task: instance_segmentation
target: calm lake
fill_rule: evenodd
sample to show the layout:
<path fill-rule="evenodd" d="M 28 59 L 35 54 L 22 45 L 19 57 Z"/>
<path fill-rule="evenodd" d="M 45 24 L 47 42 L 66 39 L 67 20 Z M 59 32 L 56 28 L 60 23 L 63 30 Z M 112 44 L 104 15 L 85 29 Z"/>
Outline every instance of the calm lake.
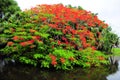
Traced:
<path fill-rule="evenodd" d="M 107 67 L 94 68 L 86 69 L 82 69 L 78 67 L 75 68 L 75 69 L 68 71 L 54 70 L 50 70 L 38 68 L 27 66 L 20 64 L 10 64 L 3 66 L 1 66 L 2 65 L 4 64 L 2 63 L 0 63 L 0 67 L 1 68 L 0 71 L 0 80 L 120 80 L 120 61 L 118 61 L 119 65 L 117 67 L 114 65 Z"/>

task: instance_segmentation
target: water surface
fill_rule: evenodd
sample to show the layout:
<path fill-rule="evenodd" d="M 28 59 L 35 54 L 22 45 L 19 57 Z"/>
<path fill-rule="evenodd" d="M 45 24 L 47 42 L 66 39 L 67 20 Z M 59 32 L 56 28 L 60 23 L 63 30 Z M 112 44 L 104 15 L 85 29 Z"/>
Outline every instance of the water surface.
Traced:
<path fill-rule="evenodd" d="M 33 67 L 20 64 L 7 64 L 9 65 L 4 65 L 4 67 L 2 67 L 2 69 L 0 73 L 0 80 L 120 80 L 120 65 L 119 65 L 117 69 L 117 67 L 113 65 L 112 67 L 106 67 L 94 68 L 86 69 L 82 69 L 78 67 L 75 68 L 75 69 L 68 71 L 56 70 L 52 70 L 37 68 Z M 119 63 L 120 64 L 120 60 Z"/>

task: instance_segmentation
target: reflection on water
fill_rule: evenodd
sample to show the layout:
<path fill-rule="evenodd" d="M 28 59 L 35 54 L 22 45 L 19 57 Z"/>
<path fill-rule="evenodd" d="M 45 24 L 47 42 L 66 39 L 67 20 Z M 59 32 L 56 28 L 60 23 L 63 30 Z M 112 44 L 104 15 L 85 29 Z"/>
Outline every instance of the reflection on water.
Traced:
<path fill-rule="evenodd" d="M 120 61 L 117 63 L 119 63 L 117 72 L 113 73 L 108 76 L 107 75 L 107 80 L 120 80 Z"/>
<path fill-rule="evenodd" d="M 0 60 L 0 72 L 2 72 L 3 68 L 5 65 L 5 61 L 4 60 Z"/>
<path fill-rule="evenodd" d="M 111 73 L 111 71 L 109 71 L 113 68 L 106 67 L 105 69 L 105 67 L 97 68 L 85 69 L 85 70 L 78 68 L 73 69 L 75 70 L 67 71 L 63 71 L 57 70 L 59 71 L 52 70 L 48 70 L 37 68 L 32 67 L 23 65 L 21 64 L 16 64 L 12 65 L 11 64 L 4 66 L 4 68 L 3 68 L 1 73 L 0 74 L 0 80 L 117 80 L 119 79 L 115 79 L 111 77 L 111 75 L 108 75 L 113 72 L 114 72 L 115 75 L 118 76 L 120 75 L 120 71 L 119 70 L 116 72 L 117 69 L 113 69 Z M 114 75 L 112 73 L 113 77 Z M 120 68 L 120 65 L 119 66 Z"/>

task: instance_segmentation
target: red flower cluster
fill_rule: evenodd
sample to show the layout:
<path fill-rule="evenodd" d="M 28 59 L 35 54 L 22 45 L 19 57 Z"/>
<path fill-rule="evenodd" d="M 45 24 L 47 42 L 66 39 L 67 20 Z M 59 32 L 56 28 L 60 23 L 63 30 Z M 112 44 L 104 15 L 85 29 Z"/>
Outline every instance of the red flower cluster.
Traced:
<path fill-rule="evenodd" d="M 28 40 L 30 41 L 20 42 L 19 44 L 24 47 L 28 45 L 30 45 L 34 43 L 34 40 Z"/>
<path fill-rule="evenodd" d="M 11 41 L 7 43 L 7 46 L 12 46 L 14 43 Z"/>
<path fill-rule="evenodd" d="M 18 36 L 14 36 L 13 39 L 14 41 L 23 40 L 25 39 L 23 38 Z"/>
<path fill-rule="evenodd" d="M 64 58 L 60 58 L 61 63 L 64 64 L 65 63 L 65 59 Z"/>
<path fill-rule="evenodd" d="M 92 14 L 91 12 L 84 10 L 80 10 L 76 8 L 72 8 L 66 7 L 65 6 L 61 4 L 49 5 L 43 4 L 45 5 L 38 5 L 38 6 L 31 9 L 31 10 L 33 14 L 37 14 L 39 15 L 39 19 L 46 25 L 50 26 L 50 27 L 60 31 L 63 32 L 64 35 L 69 34 L 72 36 L 70 37 L 74 40 L 71 41 L 67 38 L 64 36 L 62 37 L 62 41 L 60 40 L 57 41 L 58 45 L 63 44 L 74 46 L 78 45 L 78 46 L 80 45 L 76 44 L 74 39 L 74 37 L 75 39 L 77 34 L 82 45 L 82 46 L 80 47 L 85 48 L 93 46 L 95 46 L 91 44 L 91 41 L 95 41 L 95 37 L 96 38 L 100 38 L 100 34 L 101 35 L 99 31 L 98 34 L 99 36 L 97 37 L 93 34 L 97 34 L 93 32 L 88 29 L 89 28 L 96 28 L 94 27 L 99 28 L 99 27 L 106 28 L 108 25 L 107 24 L 100 20 L 99 20 L 97 16 Z M 46 16 L 40 15 L 39 13 L 52 15 L 52 18 L 50 18 Z M 30 32 L 33 33 L 36 31 L 32 29 L 31 30 L 30 28 Z M 71 25 L 72 24 L 74 25 Z"/>
<path fill-rule="evenodd" d="M 19 37 L 18 36 L 14 36 L 13 39 L 14 40 L 19 40 Z"/>
<path fill-rule="evenodd" d="M 37 31 L 33 29 L 30 29 L 30 33 L 33 33 Z"/>
<path fill-rule="evenodd" d="M 70 61 L 74 61 L 76 59 L 72 57 L 69 58 Z"/>
<path fill-rule="evenodd" d="M 55 56 L 51 54 L 49 55 L 52 61 L 51 63 L 54 67 L 55 66 L 57 65 L 56 56 Z"/>
<path fill-rule="evenodd" d="M 40 38 L 40 36 L 32 36 L 32 39 L 39 40 Z"/>

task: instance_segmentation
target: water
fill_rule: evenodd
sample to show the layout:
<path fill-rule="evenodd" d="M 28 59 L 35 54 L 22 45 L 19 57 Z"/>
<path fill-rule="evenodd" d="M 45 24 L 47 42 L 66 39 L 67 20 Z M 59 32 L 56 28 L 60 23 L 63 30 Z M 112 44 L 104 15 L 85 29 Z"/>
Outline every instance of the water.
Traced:
<path fill-rule="evenodd" d="M 82 69 L 78 67 L 77 67 L 74 69 L 70 71 L 54 70 L 50 69 L 52 70 L 37 68 L 20 64 L 10 64 L 1 66 L 3 64 L 1 60 L 0 66 L 1 69 L 0 76 L 0 80 L 120 80 L 120 60 L 119 62 L 118 69 L 117 67 L 113 65 L 112 67 L 104 67 L 96 68 L 86 69 Z M 5 62 L 4 63 L 5 65 Z"/>
<path fill-rule="evenodd" d="M 119 60 L 118 64 L 119 62 L 118 69 L 116 72 L 111 74 L 107 76 L 107 80 L 120 80 L 120 62 Z"/>

